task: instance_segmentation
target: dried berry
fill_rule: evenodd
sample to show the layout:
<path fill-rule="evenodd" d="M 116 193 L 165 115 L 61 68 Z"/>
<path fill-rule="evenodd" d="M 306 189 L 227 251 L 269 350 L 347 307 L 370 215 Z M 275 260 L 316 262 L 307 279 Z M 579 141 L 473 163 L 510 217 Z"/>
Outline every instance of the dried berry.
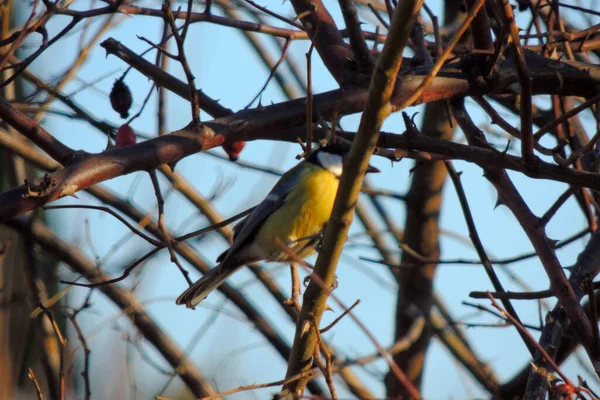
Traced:
<path fill-rule="evenodd" d="M 121 79 L 117 79 L 114 84 L 110 94 L 110 101 L 113 109 L 119 113 L 122 118 L 127 118 L 129 115 L 129 110 L 132 104 L 132 96 L 130 91 L 128 87 Z"/>
<path fill-rule="evenodd" d="M 225 143 L 222 147 L 229 157 L 230 161 L 237 161 L 242 150 L 245 146 L 246 141 L 238 141 L 234 142 L 229 142 Z"/>
<path fill-rule="evenodd" d="M 120 126 L 116 134 L 115 143 L 117 147 L 123 147 L 128 145 L 135 144 L 137 139 L 135 134 L 131 127 L 127 124 L 123 124 L 125 125 Z"/>

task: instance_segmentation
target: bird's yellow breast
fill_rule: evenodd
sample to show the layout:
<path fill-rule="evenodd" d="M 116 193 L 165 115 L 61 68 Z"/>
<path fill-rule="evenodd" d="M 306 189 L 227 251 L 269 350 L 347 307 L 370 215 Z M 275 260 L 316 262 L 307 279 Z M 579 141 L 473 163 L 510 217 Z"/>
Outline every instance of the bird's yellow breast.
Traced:
<path fill-rule="evenodd" d="M 330 172 L 316 165 L 308 165 L 303 168 L 302 175 L 297 184 L 289 193 L 283 206 L 276 211 L 266 220 L 257 237 L 258 245 L 270 256 L 266 259 L 273 261 L 285 261 L 289 258 L 282 254 L 279 247 L 272 238 L 277 238 L 287 244 L 301 257 L 305 257 L 315 252 L 314 246 L 307 246 L 312 239 L 321 232 L 330 218 L 339 183 L 338 178 Z"/>

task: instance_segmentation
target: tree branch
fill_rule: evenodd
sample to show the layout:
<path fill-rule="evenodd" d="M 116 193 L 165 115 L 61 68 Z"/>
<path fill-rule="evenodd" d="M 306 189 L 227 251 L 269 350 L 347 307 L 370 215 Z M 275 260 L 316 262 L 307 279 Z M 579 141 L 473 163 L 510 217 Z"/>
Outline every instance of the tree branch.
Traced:
<path fill-rule="evenodd" d="M 167 89 L 188 101 L 192 100 L 190 85 L 176 78 L 158 66 L 146 60 L 113 38 L 109 38 L 100 44 L 106 50 L 107 54 L 111 54 L 116 56 L 139 72 L 143 74 L 153 81 L 156 85 Z M 202 92 L 202 90 L 197 90 L 199 107 L 215 118 L 224 117 L 233 114 L 233 111 L 223 106 Z"/>
<path fill-rule="evenodd" d="M 422 1 L 404 1 L 396 11 L 391 25 L 390 32 L 376 66 L 369 90 L 369 95 L 356 137 L 347 156 L 331 218 L 324 233 L 322 249 L 317 259 L 314 272 L 323 283 L 323 287 L 312 279 L 304 295 L 303 305 L 298 321 L 287 373 L 288 377 L 310 368 L 313 353 L 317 342 L 316 327 L 309 322 L 314 320 L 318 324 L 326 307 L 329 291 L 333 284 L 337 264 L 352 221 L 356 202 L 369 161 L 377 142 L 381 125 L 391 111 L 391 101 L 396 82 L 396 78 L 402 62 L 402 52 L 408 40 L 415 19 L 422 5 Z M 283 386 L 283 392 L 296 396 L 301 396 L 306 382 L 300 380 Z M 398 377 L 416 398 L 420 398 L 419 393 L 406 378 L 402 372 L 398 370 Z M 311 325 L 307 332 L 304 327 L 307 323 Z"/>
<path fill-rule="evenodd" d="M 185 128 L 167 135 L 123 148 L 109 150 L 73 163 L 68 167 L 34 182 L 0 194 L 0 220 L 34 208 L 105 180 L 140 170 L 149 170 L 165 163 L 173 165 L 181 159 L 194 153 L 219 146 L 228 141 L 263 139 L 295 141 L 298 133 L 290 131 L 291 127 L 304 125 L 306 118 L 305 99 L 298 99 L 258 109 L 246 110 L 208 122 L 200 127 Z M 528 67 L 530 71 L 534 93 L 564 91 L 568 94 L 586 95 L 593 87 L 591 80 L 600 79 L 600 68 L 569 62 L 562 62 L 561 68 L 547 66 L 550 60 L 530 54 Z M 520 158 L 487 151 L 471 152 L 468 148 L 458 147 L 469 161 L 490 166 L 490 159 L 495 158 L 500 168 L 507 168 L 523 172 L 532 177 L 548 178 L 600 190 L 600 178 L 598 174 L 563 168 L 537 160 L 534 169 L 523 169 Z M 315 112 L 327 119 L 337 112 L 340 116 L 362 111 L 366 102 L 366 91 L 358 86 L 328 92 L 313 96 Z M 483 90 L 466 76 L 452 67 L 448 67 L 430 84 L 418 101 L 428 102 L 451 97 L 468 95 Z M 29 120 L 6 103 L 2 103 L 5 107 L 0 107 L 0 118 L 8 114 L 18 117 L 6 119 L 17 131 L 32 132 Z M 422 81 L 416 75 L 399 82 L 391 100 L 400 103 L 414 91 Z M 508 85 L 519 80 L 513 68 L 499 69 L 499 82 Z M 408 136 L 381 137 L 380 146 L 387 147 L 386 138 L 402 142 L 411 150 L 416 140 Z M 50 150 L 56 153 L 58 158 L 66 158 L 67 150 L 58 145 L 62 150 L 51 149 L 54 143 L 47 135 L 41 142 L 50 144 Z M 450 142 L 445 142 L 444 146 L 431 149 L 441 154 L 448 153 L 447 146 L 461 146 Z M 414 73 L 425 72 L 417 68 Z M 486 90 L 497 88 L 495 84 Z M 428 141 L 417 136 L 417 140 Z"/>
<path fill-rule="evenodd" d="M 519 79 L 520 89 L 520 100 L 521 134 L 521 150 L 524 161 L 527 168 L 534 168 L 533 163 L 533 153 L 534 141 L 532 129 L 532 89 L 530 77 L 522 47 L 520 43 L 519 30 L 516 24 L 511 2 L 504 0 L 497 0 L 497 5 L 503 12 L 504 26 L 510 36 L 511 47 Z"/>
<path fill-rule="evenodd" d="M 592 279 L 600 272 L 600 231 L 596 230 L 592 235 L 584 250 L 579 255 L 576 263 L 571 270 L 571 274 L 569 278 L 569 283 L 574 293 L 577 300 L 581 300 L 586 294 L 583 283 L 585 280 Z M 567 309 L 558 304 L 549 314 L 548 322 L 545 326 L 540 337 L 540 344 L 547 349 L 558 349 L 561 342 L 567 337 L 566 330 L 569 329 L 581 343 L 581 338 L 578 331 L 580 330 L 579 321 L 571 319 Z M 538 396 L 544 397 L 548 387 L 548 383 L 544 376 L 530 368 L 529 376 L 526 388 L 526 394 L 533 397 Z M 537 355 L 534 361 L 538 367 L 545 369 L 550 368 L 548 363 L 544 362 L 542 355 Z M 598 368 L 597 360 L 592 359 L 593 366 L 597 372 Z M 593 321 L 594 325 L 598 322 Z"/>
<path fill-rule="evenodd" d="M 211 395 L 216 393 L 209 382 L 203 377 L 191 361 L 187 358 L 183 352 L 158 326 L 131 292 L 115 284 L 103 286 L 98 288 L 122 310 L 126 310 L 131 317 L 131 321 L 144 336 L 169 363 L 190 389 L 197 397 Z M 109 278 L 98 270 L 95 264 L 91 262 L 76 250 L 71 247 L 65 242 L 58 238 L 42 223 L 36 220 L 29 222 L 19 217 L 6 222 L 6 225 L 18 231 L 29 235 L 48 252 L 66 263 L 73 271 L 82 275 L 91 282 L 105 281 Z"/>
<path fill-rule="evenodd" d="M 361 28 L 361 23 L 358 17 L 356 8 L 353 0 L 339 0 L 340 6 L 350 40 L 350 44 L 359 67 L 362 71 L 369 73 L 373 66 L 373 62 L 371 58 L 371 54 L 366 42 L 364 35 Z"/>
<path fill-rule="evenodd" d="M 296 13 L 310 37 L 315 44 L 316 49 L 328 70 L 339 84 L 345 81 L 348 74 L 352 70 L 351 65 L 348 61 L 354 59 L 352 52 L 343 39 L 332 17 L 321 0 L 290 0 Z"/>
<path fill-rule="evenodd" d="M 70 148 L 55 138 L 47 131 L 34 121 L 30 119 L 24 114 L 15 109 L 6 99 L 0 97 L 0 117 L 3 121 L 12 126 L 18 126 L 18 131 L 43 150 L 55 160 L 64 165 L 72 158 L 75 151 Z"/>
<path fill-rule="evenodd" d="M 501 293 L 505 292 L 503 286 L 495 272 L 478 234 L 470 209 L 466 195 L 458 174 L 450 161 L 444 161 L 451 179 L 454 184 L 465 219 L 468 229 L 470 238 L 489 278 L 495 290 Z M 521 325 L 521 321 L 516 312 L 508 298 L 502 298 L 501 300 L 508 313 Z M 535 354 L 535 349 L 528 339 L 530 338 L 517 328 L 517 330 L 532 356 Z"/>
<path fill-rule="evenodd" d="M 597 355 L 591 352 L 592 336 L 591 325 L 580 304 L 573 289 L 569 283 L 557 258 L 552 244 L 546 235 L 544 227 L 539 225 L 539 219 L 533 214 L 516 189 L 505 171 L 495 168 L 485 168 L 485 176 L 495 187 L 504 204 L 508 207 L 518 220 L 537 253 L 550 281 L 551 288 L 566 312 L 571 323 L 575 324 L 581 340 L 597 370 L 599 370 Z M 481 146 L 480 140 L 485 141 L 483 134 L 474 124 L 467 113 L 461 100 L 452 102 L 453 113 L 459 125 L 467 137 L 470 143 L 477 146 Z M 480 138 L 476 142 L 474 138 Z"/>

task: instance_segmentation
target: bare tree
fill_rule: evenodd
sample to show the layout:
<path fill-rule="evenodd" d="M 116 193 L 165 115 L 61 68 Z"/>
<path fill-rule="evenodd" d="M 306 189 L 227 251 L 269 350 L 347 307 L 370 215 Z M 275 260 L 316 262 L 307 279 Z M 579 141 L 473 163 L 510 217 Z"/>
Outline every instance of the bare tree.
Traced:
<path fill-rule="evenodd" d="M 28 2 L 0 0 L 0 123 L 3 170 L 0 198 L 1 239 L 0 336 L 1 396 L 12 396 L 19 390 L 38 398 L 110 396 L 105 387 L 115 374 L 118 388 L 128 386 L 131 397 L 146 397 L 155 387 L 153 380 L 134 375 L 130 352 L 166 379 L 154 397 L 163 398 L 175 376 L 180 378 L 193 397 L 216 398 L 239 392 L 273 387 L 281 398 L 302 398 L 307 390 L 317 398 L 359 397 L 423 398 L 429 389 L 427 371 L 428 351 L 436 341 L 486 395 L 496 398 L 594 398 L 600 372 L 600 341 L 596 276 L 600 269 L 600 238 L 597 234 L 600 183 L 599 120 L 600 80 L 597 11 L 576 1 L 470 0 L 426 3 L 421 0 L 341 0 L 334 2 L 291 0 L 282 4 L 245 0 L 193 2 L 35 0 Z M 212 267 L 205 257 L 213 252 L 214 240 L 232 241 L 231 223 L 248 214 L 241 209 L 224 219 L 217 210 L 222 199 L 235 197 L 223 177 L 205 168 L 192 176 L 175 166 L 207 153 L 215 164 L 227 159 L 248 174 L 281 175 L 277 163 L 247 161 L 257 149 L 245 143 L 256 141 L 300 143 L 304 157 L 320 142 L 338 141 L 349 149 L 331 220 L 326 227 L 314 266 L 291 253 L 291 288 L 263 265 L 248 265 L 254 282 L 260 282 L 262 299 L 250 296 L 243 286 L 227 282 L 218 289 L 224 298 L 184 349 L 177 329 L 153 314 L 142 290 L 144 272 L 165 253 L 174 267 L 168 274 L 191 285 L 190 269 L 205 275 Z M 279 380 L 222 389 L 216 367 L 194 359 L 193 348 L 219 316 L 230 312 L 243 317 L 276 355 Z M 381 315 L 379 324 L 367 324 L 359 306 L 362 288 L 352 288 L 353 299 L 336 289 L 348 246 L 367 244 L 360 266 L 378 287 L 390 289 L 396 309 L 392 320 Z M 92 321 L 97 291 L 130 320 L 114 325 L 125 344 L 126 373 L 92 371 L 92 357 L 103 357 L 106 346 L 93 340 Z M 516 222 L 510 233 L 498 228 L 496 241 L 520 234 L 533 251 L 524 255 L 491 254 L 486 231 L 495 230 L 492 217 L 481 221 L 481 196 L 465 184 L 458 168 L 482 174 L 507 216 Z M 245 81 L 260 82 L 254 95 L 227 87 L 228 73 L 218 75 L 217 93 L 203 87 L 202 69 L 232 67 L 216 57 L 198 58 L 199 48 L 221 40 L 201 31 L 208 24 L 241 36 L 226 41 L 228 57 L 252 49 L 255 60 L 237 59 L 233 66 Z M 486 275 L 488 290 L 457 293 L 480 301 L 465 304 L 489 322 L 470 322 L 458 317 L 446 301 L 450 294 L 435 278 L 444 263 Z M 503 383 L 487 361 L 495 349 L 476 347 L 462 326 L 479 327 L 478 335 L 489 335 L 489 325 L 521 339 L 522 347 L 505 350 L 525 365 L 513 364 L 513 378 Z M 393 187 L 391 175 L 376 185 L 363 178 L 370 159 L 400 162 L 408 190 L 404 194 Z M 352 323 L 353 334 L 365 337 L 374 352 L 356 355 L 333 334 Z M 478 258 L 450 258 L 440 244 L 444 234 L 459 236 Z M 441 213 L 457 214 L 468 239 L 443 229 Z M 65 43 L 77 43 L 76 57 L 63 71 L 54 66 Z M 525 260 L 540 267 L 542 279 L 516 273 L 507 266 Z M 571 265 L 556 253 L 575 242 L 582 250 Z M 549 228 L 562 212 L 582 226 Z M 547 192 L 548 203 L 533 200 L 523 182 Z M 575 370 L 560 365 L 580 348 L 585 352 Z M 177 123 L 169 102 L 186 105 L 185 123 Z M 181 200 L 194 216 L 176 219 L 171 211 Z M 395 326 L 392 344 L 382 340 L 385 323 Z M 152 40 L 140 34 L 147 20 L 158 34 Z M 539 307 L 539 327 L 522 304 Z M 69 224 L 76 224 L 76 241 L 64 237 Z M 102 134 L 102 151 L 88 137 L 93 132 Z M 9 22 L 16 11 L 28 16 L 23 24 Z M 77 120 L 77 136 L 59 130 Z M 266 79 L 248 72 L 255 64 L 261 66 Z M 112 221 L 103 233 L 90 225 Z M 83 71 L 91 63 L 97 68 L 95 78 Z M 301 297 L 300 272 L 309 278 Z M 67 267 L 50 274 L 53 260 Z M 122 188 L 116 183 L 131 173 L 134 177 Z M 421 124 L 411 107 L 424 108 Z M 228 357 L 219 349 L 212 349 L 221 363 Z M 323 314 L 330 308 L 342 311 L 333 318 Z M 264 106 L 263 96 L 283 99 Z M 33 321 L 27 340 L 19 335 Z M 99 92 L 102 100 L 79 97 Z M 122 68 L 107 73 L 109 62 Z M 101 91 L 110 76 L 110 93 Z M 368 239 L 346 242 L 354 234 Z M 589 370 L 594 383 L 581 378 Z M 168 287 L 173 299 L 181 290 Z M 360 113 L 360 122 L 345 117 Z M 374 373 L 373 364 L 388 372 Z M 327 79 L 334 89 L 323 91 Z"/>

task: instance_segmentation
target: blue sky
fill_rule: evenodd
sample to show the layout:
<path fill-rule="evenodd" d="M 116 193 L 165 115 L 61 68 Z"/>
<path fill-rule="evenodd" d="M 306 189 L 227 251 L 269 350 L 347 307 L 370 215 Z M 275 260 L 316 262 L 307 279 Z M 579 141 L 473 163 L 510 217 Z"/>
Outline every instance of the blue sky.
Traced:
<path fill-rule="evenodd" d="M 243 384 L 279 380 L 285 376 L 285 363 L 236 309 L 224 302 L 221 294 L 213 294 L 195 312 L 175 306 L 174 300 L 187 285 L 165 251 L 137 271 L 138 276 L 123 283 L 129 287 L 139 280 L 136 291 L 155 319 L 180 345 L 185 346 L 197 331 L 211 324 L 191 355 L 205 376 L 214 380 L 221 391 Z M 262 86 L 270 73 L 237 30 L 205 23 L 191 25 L 185 48 L 199 89 L 235 111 L 245 107 Z M 369 243 L 358 235 L 363 229 L 357 221 L 351 229 L 351 238 L 338 269 L 339 288 L 335 292 L 347 304 L 362 300 L 355 312 L 383 345 L 392 345 L 396 290 L 393 279 L 384 267 L 357 259 L 361 256 L 377 257 L 377 253 L 358 243 Z M 200 153 L 182 160 L 176 168 L 205 196 L 220 192 L 213 205 L 226 218 L 260 201 L 277 179 Z M 89 256 L 103 255 L 118 243 L 118 251 L 102 266 L 113 275 L 150 248 L 139 238 L 122 239 L 130 236 L 127 229 L 112 217 L 92 211 L 62 210 L 49 213 L 53 225 L 60 235 Z M 494 208 L 496 194 L 478 166 L 456 161 L 482 242 L 492 257 L 506 257 L 531 251 L 532 246 L 507 207 Z M 93 294 L 94 309 L 83 317 L 84 331 L 92 337 L 92 370 L 123 379 L 126 375 L 123 336 L 137 337 L 127 320 L 100 294 Z M 107 97 L 114 80 L 125 70 L 126 65 L 97 46 L 77 75 L 84 82 L 74 80 L 63 90 L 100 120 L 118 125 L 122 121 L 111 108 Z M 485 394 L 435 339 L 427 356 L 423 392 L 426 399 L 471 398 Z M 466 333 L 478 352 L 504 380 L 528 362 L 528 352 L 513 328 L 469 328 Z M 457 318 L 469 317 L 468 322 L 497 322 L 462 305 L 470 291 L 492 289 L 483 267 L 441 265 L 436 273 L 436 289 Z M 441 226 L 446 233 L 442 237 L 442 258 L 478 258 L 471 245 L 455 237 L 469 238 L 453 185 L 444 186 Z M 51 133 L 72 147 L 99 153 L 106 145 L 106 137 L 83 122 L 48 115 L 43 123 Z M 159 18 L 120 16 L 118 25 L 107 34 L 137 52 L 148 48 L 136 35 L 158 42 L 163 26 Z M 230 280 L 244 291 L 290 343 L 293 338 L 294 326 L 245 269 Z M 240 159 L 285 171 L 295 164 L 299 145 L 258 141 L 247 144 Z M 565 185 L 530 179 L 518 173 L 509 174 L 532 210 L 540 216 L 565 189 Z M 373 345 L 348 317 L 344 319 L 325 337 L 337 350 L 350 358 L 375 352 Z M 65 70 L 75 58 L 81 31 L 60 42 L 33 64 L 35 72 L 50 80 Z M 156 202 L 148 174 L 136 173 L 102 184 L 126 196 L 143 209 L 156 214 Z M 183 233 L 206 225 L 206 220 L 198 215 L 181 195 L 170 193 L 167 198 L 166 215 L 170 229 Z M 392 166 L 387 160 L 372 159 L 383 172 L 370 179 L 374 186 L 403 193 L 409 188 L 411 161 L 405 160 Z M 586 222 L 572 198 L 557 214 L 548 226 L 549 237 L 561 240 L 584 228 Z M 141 359 L 139 351 L 130 351 L 138 386 L 139 399 L 155 395 L 168 379 Z M 536 290 L 546 289 L 549 282 L 538 259 L 531 259 L 508 267 Z M 169 93 L 167 119 L 168 131 L 182 128 L 191 120 L 189 103 Z M 132 126 L 136 133 L 156 136 L 156 95 Z M 313 89 L 316 94 L 337 87 L 315 52 L 313 56 Z M 132 70 L 125 81 L 134 94 L 133 112 L 137 111 L 151 84 L 144 76 Z M 388 370 L 381 360 L 358 372 L 377 396 L 385 393 L 379 377 Z M 227 244 L 219 237 L 211 235 L 193 244 L 208 261 L 213 261 Z M 572 264 L 586 242 L 582 239 L 557 253 L 564 267 Z M 537 325 L 538 315 L 536 303 L 521 302 L 515 304 L 521 319 Z M 403 226 L 405 215 L 403 203 L 387 199 L 383 201 L 399 227 Z M 268 268 L 287 292 L 290 280 L 287 265 L 269 264 Z M 293 42 L 289 55 L 304 67 L 309 41 Z M 284 97 L 273 81 L 261 97 L 263 105 L 283 101 Z M 563 369 L 572 380 L 579 373 L 596 387 L 598 383 L 571 359 Z M 388 118 L 382 129 L 400 133 L 404 128 L 399 113 Z M 270 9 L 292 17 L 290 2 L 268 1 Z M 477 124 L 487 131 L 491 121 L 468 101 Z M 171 369 L 152 348 L 140 340 L 140 346 L 155 363 Z M 344 25 L 336 1 L 325 1 L 340 27 Z M 354 115 L 343 119 L 344 129 L 356 130 L 360 116 Z M 48 28 L 53 34 L 64 25 L 68 18 L 56 17 Z M 91 391 L 109 398 L 110 390 L 96 381 Z M 69 199 L 60 202 L 92 204 L 95 200 L 82 193 L 79 200 Z M 507 290 L 521 290 L 500 271 L 500 277 Z M 70 300 L 78 303 L 87 290 L 72 289 Z M 180 67 L 171 60 L 169 72 L 185 80 Z M 165 394 L 174 395 L 180 383 L 176 378 Z M 335 312 L 326 314 L 325 325 L 341 312 L 334 306 Z M 89 1 L 75 1 L 73 8 L 89 8 Z M 146 1 L 139 4 L 159 8 L 159 1 Z M 516 127 L 520 123 L 514 116 L 502 113 Z M 214 308 L 227 310 L 212 321 Z M 274 389 L 264 389 L 255 398 L 264 398 Z M 427 3 L 441 16 L 438 2 Z M 72 276 L 64 266 L 60 276 L 67 279 Z M 500 148 L 505 146 L 506 139 L 493 139 Z M 586 126 L 593 127 L 589 114 L 584 114 Z M 161 178 L 162 192 L 168 192 L 168 183 Z M 422 107 L 413 107 L 408 113 L 422 112 Z M 239 394 L 230 398 L 245 398 L 253 395 Z M 82 91 L 83 82 L 94 85 Z M 338 384 L 340 394 L 345 394 L 343 384 Z M 56 102 L 52 109 L 65 109 Z M 539 104 L 547 104 L 547 99 L 542 97 Z M 462 140 L 462 134 L 457 132 L 456 140 Z M 285 66 L 282 70 L 291 82 Z M 224 191 L 218 186 L 226 181 Z M 91 33 L 99 26 L 95 21 Z M 107 353 L 108 345 L 116 349 Z"/>

